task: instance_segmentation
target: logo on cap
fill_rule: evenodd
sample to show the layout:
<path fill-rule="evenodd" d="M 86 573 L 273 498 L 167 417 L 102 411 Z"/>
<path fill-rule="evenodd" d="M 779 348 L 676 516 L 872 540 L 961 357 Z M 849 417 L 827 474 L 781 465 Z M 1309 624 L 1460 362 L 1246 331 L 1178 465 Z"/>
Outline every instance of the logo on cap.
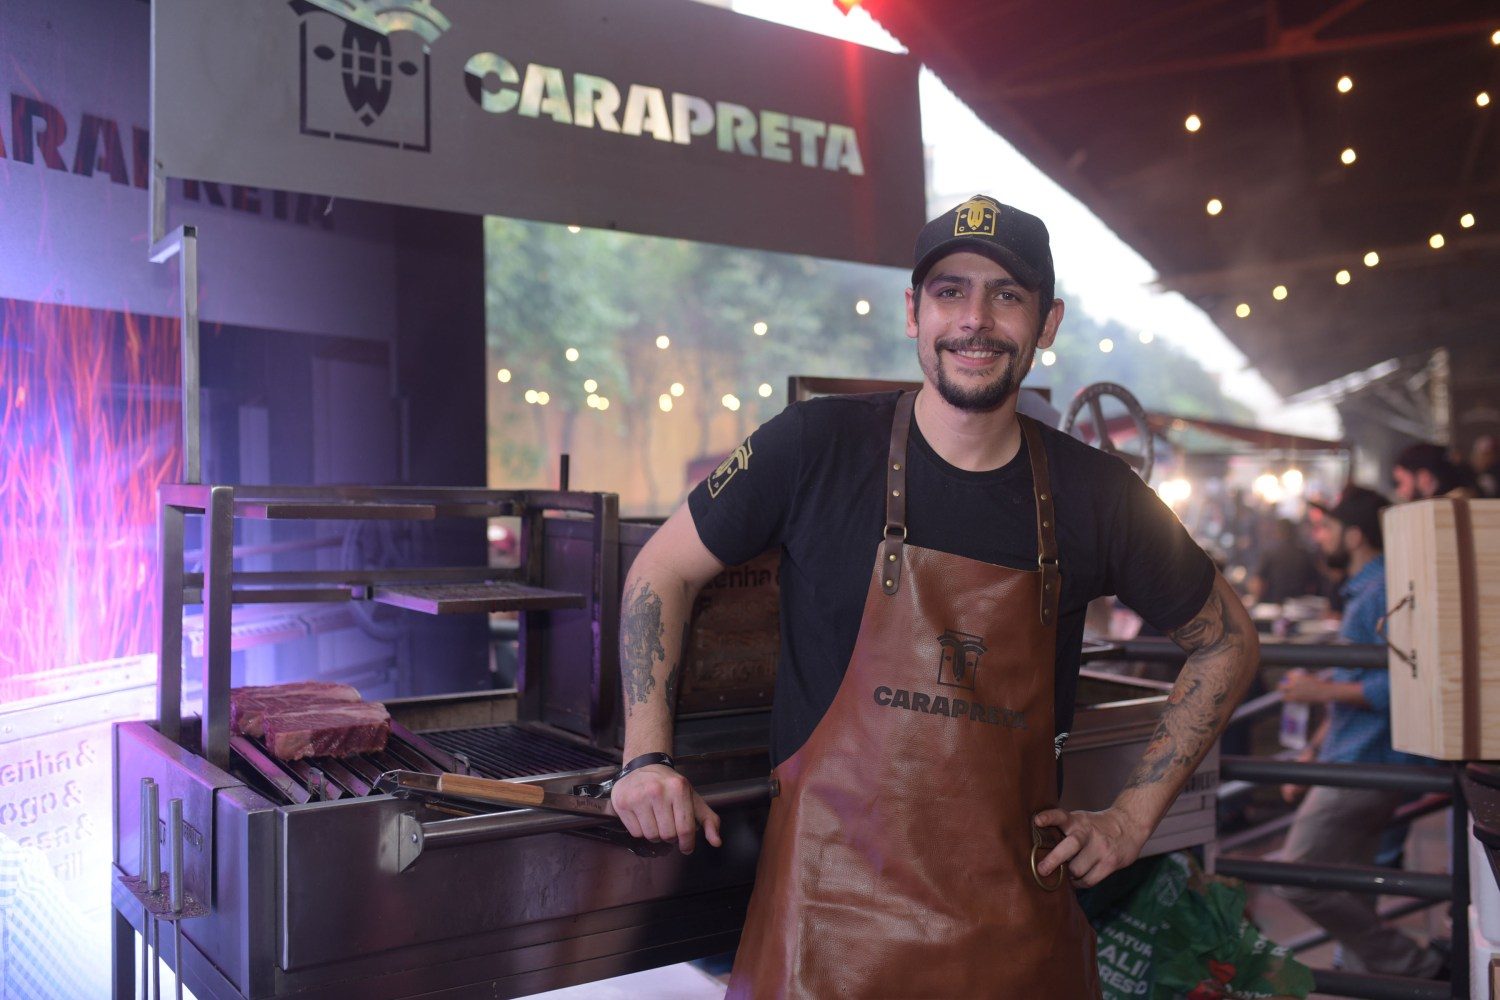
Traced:
<path fill-rule="evenodd" d="M 981 196 L 975 196 L 959 206 L 955 211 L 954 236 L 971 236 L 978 235 L 995 236 L 1000 206 L 996 202 Z"/>

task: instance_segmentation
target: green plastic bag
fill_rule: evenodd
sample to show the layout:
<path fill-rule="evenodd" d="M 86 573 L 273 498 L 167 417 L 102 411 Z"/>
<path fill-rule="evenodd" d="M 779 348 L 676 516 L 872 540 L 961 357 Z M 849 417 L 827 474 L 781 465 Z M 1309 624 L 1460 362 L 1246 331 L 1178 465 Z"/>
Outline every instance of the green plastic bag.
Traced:
<path fill-rule="evenodd" d="M 1205 874 L 1190 854 L 1178 853 L 1143 860 L 1117 873 L 1094 889 L 1080 894 L 1080 900 L 1096 931 L 1101 983 L 1105 1000 L 1244 1000 L 1287 997 L 1305 1000 L 1313 986 L 1312 973 L 1285 950 L 1266 939 L 1245 916 L 1246 894 L 1241 882 Z"/>

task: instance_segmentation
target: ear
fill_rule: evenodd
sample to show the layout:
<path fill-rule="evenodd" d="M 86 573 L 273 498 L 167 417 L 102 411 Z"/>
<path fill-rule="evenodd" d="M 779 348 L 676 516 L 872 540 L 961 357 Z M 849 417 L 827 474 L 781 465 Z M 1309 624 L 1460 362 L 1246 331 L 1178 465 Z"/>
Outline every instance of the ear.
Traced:
<path fill-rule="evenodd" d="M 918 335 L 918 329 L 916 311 L 916 302 L 913 288 L 908 288 L 905 293 L 906 313 L 906 336 L 911 339 L 916 339 Z"/>
<path fill-rule="evenodd" d="M 1037 349 L 1046 349 L 1052 347 L 1065 312 L 1065 303 L 1059 298 L 1054 298 L 1051 308 L 1043 323 L 1037 344 Z"/>

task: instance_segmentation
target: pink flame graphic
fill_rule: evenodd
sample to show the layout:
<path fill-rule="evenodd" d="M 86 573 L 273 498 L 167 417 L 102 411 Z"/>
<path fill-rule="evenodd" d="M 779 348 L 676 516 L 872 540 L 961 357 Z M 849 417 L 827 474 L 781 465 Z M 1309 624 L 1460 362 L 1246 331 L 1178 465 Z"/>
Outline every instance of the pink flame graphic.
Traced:
<path fill-rule="evenodd" d="M 156 493 L 159 485 L 180 474 L 179 346 L 176 321 L 76 307 L 0 300 L 0 610 L 0 701 L 27 697 L 41 690 L 47 674 L 75 665 L 154 650 L 157 642 Z"/>

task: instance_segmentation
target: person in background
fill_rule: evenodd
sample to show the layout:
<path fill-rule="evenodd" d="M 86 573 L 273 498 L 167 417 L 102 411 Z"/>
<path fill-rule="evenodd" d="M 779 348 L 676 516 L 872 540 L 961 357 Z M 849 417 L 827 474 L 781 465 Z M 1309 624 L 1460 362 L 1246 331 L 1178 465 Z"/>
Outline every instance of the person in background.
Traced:
<path fill-rule="evenodd" d="M 1478 495 L 1484 498 L 1500 498 L 1500 461 L 1497 461 L 1497 443 L 1494 435 L 1486 434 L 1476 438 L 1471 448 L 1468 466 L 1475 479 L 1475 484 Z"/>
<path fill-rule="evenodd" d="M 1274 524 L 1274 541 L 1261 557 L 1258 567 L 1249 582 L 1249 592 L 1256 602 L 1280 604 L 1289 598 L 1318 593 L 1320 578 L 1315 558 L 1299 537 L 1297 525 L 1289 519 L 1280 518 Z"/>
<path fill-rule="evenodd" d="M 1284 700 L 1326 705 L 1328 719 L 1302 759 L 1342 763 L 1420 763 L 1422 759 L 1394 750 L 1391 743 L 1389 671 L 1339 668 L 1320 676 L 1303 671 L 1291 671 L 1280 684 Z M 1346 564 L 1349 577 L 1344 589 L 1346 599 L 1339 636 L 1343 642 L 1365 644 L 1381 643 L 1376 625 L 1387 610 L 1380 511 L 1390 504 L 1384 496 L 1362 487 L 1348 486 L 1334 506 L 1326 509 L 1315 534 L 1330 565 Z M 1283 850 L 1283 860 L 1294 863 L 1371 865 L 1380 849 L 1382 835 L 1405 798 L 1402 792 L 1317 786 L 1308 791 L 1297 810 Z M 1346 961 L 1365 972 L 1428 978 L 1440 975 L 1446 962 L 1443 952 L 1379 921 L 1375 895 L 1297 887 L 1281 887 L 1276 890 L 1341 943 Z"/>
<path fill-rule="evenodd" d="M 1406 447 L 1395 458 L 1393 472 L 1393 486 L 1398 500 L 1403 503 L 1435 497 L 1474 495 L 1472 477 L 1467 469 L 1453 462 L 1441 446 L 1420 441 Z"/>

